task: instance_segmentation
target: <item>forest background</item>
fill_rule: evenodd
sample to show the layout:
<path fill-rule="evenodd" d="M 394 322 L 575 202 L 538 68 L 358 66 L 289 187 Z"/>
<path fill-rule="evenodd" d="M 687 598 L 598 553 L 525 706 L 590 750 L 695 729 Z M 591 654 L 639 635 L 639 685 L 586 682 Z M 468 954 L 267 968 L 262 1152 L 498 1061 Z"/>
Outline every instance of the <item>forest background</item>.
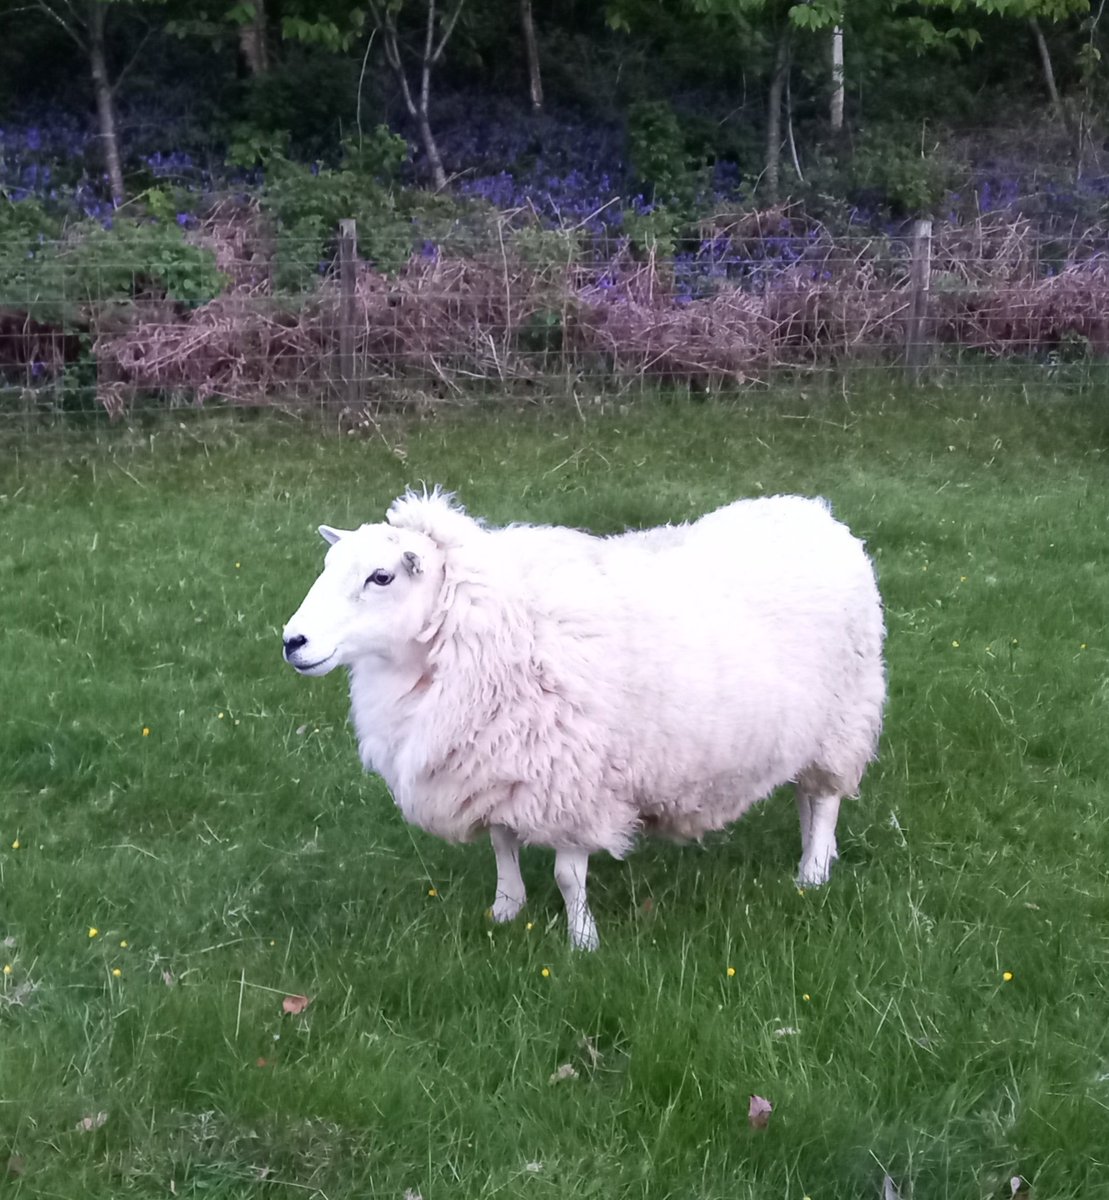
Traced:
<path fill-rule="evenodd" d="M 9 0 L 0 17 L 0 388 L 19 412 L 90 406 L 116 413 L 138 403 L 258 402 L 327 394 L 444 400 L 471 391 L 647 381 L 701 388 L 747 382 L 783 365 L 806 370 L 899 362 L 914 337 L 939 350 L 941 362 L 1003 359 L 1062 367 L 1098 360 L 1109 346 L 1105 252 L 1104 5 L 1082 0 L 775 2 L 768 0 L 616 0 L 607 6 L 522 0 L 392 0 L 358 7 L 336 0 Z M 912 260 L 925 252 L 927 299 L 915 298 Z M 351 261 L 342 285 L 340 221 L 347 225 Z"/>

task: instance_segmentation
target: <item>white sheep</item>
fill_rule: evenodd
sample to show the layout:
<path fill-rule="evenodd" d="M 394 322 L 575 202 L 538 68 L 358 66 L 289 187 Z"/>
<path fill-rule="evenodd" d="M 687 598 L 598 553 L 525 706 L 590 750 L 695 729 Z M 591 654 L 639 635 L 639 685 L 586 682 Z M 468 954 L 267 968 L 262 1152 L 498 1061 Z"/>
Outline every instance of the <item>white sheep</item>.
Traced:
<path fill-rule="evenodd" d="M 323 675 L 339 665 L 349 667 L 353 722 L 363 765 L 383 776 L 406 820 L 453 842 L 489 833 L 498 866 L 494 920 L 513 919 L 526 901 L 517 857 L 522 843 L 552 847 L 573 946 L 594 949 L 599 937 L 585 897 L 588 855 L 603 850 L 623 858 L 640 831 L 689 840 L 725 827 L 780 784 L 794 782 L 803 838 L 798 883 L 823 885 L 836 855 L 835 831 L 841 798 L 855 791 L 878 742 L 885 691 L 882 609 L 872 566 L 861 544 L 821 501 L 791 496 L 738 501 L 690 523 L 604 538 L 561 527 L 485 527 L 439 491 L 406 494 L 391 505 L 386 522 L 348 531 L 319 527 L 330 546 L 322 573 L 284 630 L 284 657 L 302 675 Z"/>

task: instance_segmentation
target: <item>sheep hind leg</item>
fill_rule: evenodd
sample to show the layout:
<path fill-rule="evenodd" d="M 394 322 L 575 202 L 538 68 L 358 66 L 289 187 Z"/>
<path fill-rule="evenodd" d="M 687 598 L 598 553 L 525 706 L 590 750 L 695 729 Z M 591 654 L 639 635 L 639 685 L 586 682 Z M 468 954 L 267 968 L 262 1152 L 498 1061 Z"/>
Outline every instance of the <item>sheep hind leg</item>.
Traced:
<path fill-rule="evenodd" d="M 799 782 L 797 786 L 797 802 L 801 828 L 802 854 L 797 881 L 800 886 L 819 886 L 828 882 L 832 864 L 837 857 L 836 829 L 841 798 L 839 792 L 813 788 Z"/>
<path fill-rule="evenodd" d="M 520 841 L 511 830 L 501 825 L 491 825 L 489 829 L 490 837 L 496 859 L 497 873 L 496 893 L 491 910 L 492 919 L 500 923 L 510 921 L 518 915 L 526 900 L 526 892 L 519 865 Z"/>
<path fill-rule="evenodd" d="M 575 949 L 595 950 L 599 945 L 599 938 L 595 921 L 589 909 L 587 901 L 586 884 L 589 854 L 585 851 L 561 849 L 556 852 L 555 867 L 555 879 L 564 900 L 567 916 L 570 940 Z"/>

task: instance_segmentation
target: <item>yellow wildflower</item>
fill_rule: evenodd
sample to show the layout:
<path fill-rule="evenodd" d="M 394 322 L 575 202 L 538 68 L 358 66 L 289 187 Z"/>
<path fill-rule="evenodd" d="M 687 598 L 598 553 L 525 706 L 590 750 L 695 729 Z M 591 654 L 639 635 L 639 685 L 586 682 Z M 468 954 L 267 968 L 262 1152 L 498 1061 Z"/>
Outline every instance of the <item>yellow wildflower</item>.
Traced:
<path fill-rule="evenodd" d="M 953 648 L 959 648 L 961 643 L 957 640 L 953 640 L 951 644 Z"/>
<path fill-rule="evenodd" d="M 728 966 L 726 970 L 726 974 L 728 978 L 734 977 L 736 973 L 736 969 L 732 966 Z"/>
<path fill-rule="evenodd" d="M 14 850 L 17 850 L 22 846 L 18 838 L 12 842 L 11 848 Z"/>
<path fill-rule="evenodd" d="M 147 738 L 150 734 L 150 728 L 145 726 L 142 729 L 142 736 Z"/>
<path fill-rule="evenodd" d="M 543 978 L 546 978 L 550 976 L 550 971 L 548 967 L 543 967 L 540 973 Z"/>
<path fill-rule="evenodd" d="M 428 889 L 428 896 L 433 898 L 439 896 L 436 888 L 433 887 Z"/>
<path fill-rule="evenodd" d="M 121 948 L 127 948 L 129 944 L 127 940 L 123 938 L 119 944 Z"/>
<path fill-rule="evenodd" d="M 13 970 L 11 964 L 5 964 L 3 968 L 3 975 L 7 976 L 11 975 Z"/>
<path fill-rule="evenodd" d="M 1002 977 L 1004 982 L 1008 982 L 1012 981 L 1014 977 L 1012 971 L 1004 971 Z"/>
<path fill-rule="evenodd" d="M 530 921 L 526 923 L 526 930 L 530 931 L 534 926 L 534 922 Z"/>
<path fill-rule="evenodd" d="M 112 969 L 111 973 L 113 977 L 117 978 L 121 977 L 122 973 L 121 969 L 117 967 Z"/>
<path fill-rule="evenodd" d="M 802 996 L 802 1000 L 805 1002 L 810 1002 L 811 998 L 810 994 L 804 993 Z"/>
<path fill-rule="evenodd" d="M 99 936 L 99 931 L 97 927 L 89 927 L 88 932 L 88 936 L 90 939 Z"/>

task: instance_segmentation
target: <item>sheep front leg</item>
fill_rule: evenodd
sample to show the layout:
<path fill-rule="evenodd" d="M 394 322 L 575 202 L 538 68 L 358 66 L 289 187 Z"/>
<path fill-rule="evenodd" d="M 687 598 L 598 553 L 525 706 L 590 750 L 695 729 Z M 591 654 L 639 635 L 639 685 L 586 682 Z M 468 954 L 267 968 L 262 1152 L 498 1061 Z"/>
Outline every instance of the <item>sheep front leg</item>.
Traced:
<path fill-rule="evenodd" d="M 496 859 L 497 873 L 496 895 L 491 910 L 493 919 L 498 922 L 507 922 L 516 917 L 526 901 L 526 892 L 519 866 L 520 842 L 512 831 L 501 825 L 490 825 L 489 832 Z"/>
<path fill-rule="evenodd" d="M 798 804 L 802 837 L 802 855 L 797 881 L 800 886 L 820 886 L 828 882 L 832 863 L 837 857 L 836 828 L 841 798 L 837 793 L 815 793 L 798 788 Z"/>
<path fill-rule="evenodd" d="M 556 852 L 554 875 L 565 904 L 571 944 L 576 949 L 595 950 L 599 945 L 599 938 L 595 922 L 587 903 L 586 884 L 589 854 L 585 851 L 561 849 Z"/>

